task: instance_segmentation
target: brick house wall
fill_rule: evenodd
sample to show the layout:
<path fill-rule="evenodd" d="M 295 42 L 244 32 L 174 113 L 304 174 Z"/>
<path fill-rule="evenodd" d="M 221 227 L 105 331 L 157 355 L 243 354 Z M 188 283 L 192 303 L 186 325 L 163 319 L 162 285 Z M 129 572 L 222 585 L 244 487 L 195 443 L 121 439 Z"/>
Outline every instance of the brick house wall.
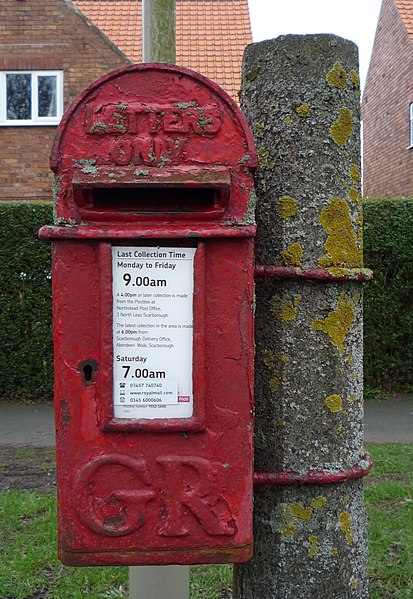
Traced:
<path fill-rule="evenodd" d="M 393 197 L 397 198 L 413 196 L 413 148 L 409 149 L 409 107 L 413 99 L 413 43 L 393 0 L 383 0 L 362 103 L 363 131 L 363 196 L 373 198 Z"/>
<path fill-rule="evenodd" d="M 64 109 L 84 87 L 106 72 L 130 64 L 129 60 L 89 22 L 75 9 L 69 0 L 0 0 L 0 70 L 63 70 L 64 86 Z M 51 199 L 51 175 L 49 167 L 49 155 L 57 126 L 1 126 L 0 134 L 0 200 L 35 199 Z"/>

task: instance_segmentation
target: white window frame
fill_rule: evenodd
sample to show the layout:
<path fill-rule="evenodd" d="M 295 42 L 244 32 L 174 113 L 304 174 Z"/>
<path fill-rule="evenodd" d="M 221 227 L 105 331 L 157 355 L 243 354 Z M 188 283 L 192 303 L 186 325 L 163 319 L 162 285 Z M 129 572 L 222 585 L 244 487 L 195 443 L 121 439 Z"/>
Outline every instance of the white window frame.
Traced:
<path fill-rule="evenodd" d="M 413 148 L 413 102 L 410 103 L 409 112 L 410 117 L 409 122 L 409 131 L 410 135 L 409 140 L 409 149 Z"/>
<path fill-rule="evenodd" d="M 63 115 L 63 71 L 39 70 L 10 70 L 6 71 L 0 71 L 0 126 L 39 126 L 58 125 Z M 31 119 L 7 119 L 7 103 L 6 75 L 22 75 L 27 74 L 31 75 L 32 80 L 31 91 Z M 38 78 L 42 76 L 56 76 L 56 88 L 57 92 L 56 105 L 57 116 L 49 117 L 50 116 L 42 117 L 38 116 Z"/>

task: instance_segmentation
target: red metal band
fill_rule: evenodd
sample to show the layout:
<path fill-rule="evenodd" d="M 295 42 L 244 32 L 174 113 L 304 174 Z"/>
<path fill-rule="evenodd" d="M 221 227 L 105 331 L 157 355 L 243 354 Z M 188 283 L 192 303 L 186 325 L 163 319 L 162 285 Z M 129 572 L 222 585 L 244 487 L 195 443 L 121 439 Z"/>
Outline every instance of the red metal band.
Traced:
<path fill-rule="evenodd" d="M 254 485 L 260 485 L 270 484 L 281 485 L 299 485 L 310 484 L 317 485 L 337 483 L 360 478 L 366 476 L 370 471 L 372 464 L 372 457 L 367 451 L 358 464 L 342 471 L 330 471 L 322 470 L 320 471 L 310 470 L 303 474 L 292 471 L 285 471 L 270 473 L 254 473 Z"/>
<path fill-rule="evenodd" d="M 134 239 L 138 243 L 148 239 L 184 239 L 229 238 L 249 238 L 255 236 L 255 226 L 241 226 L 227 227 L 200 225 L 177 226 L 171 225 L 143 225 L 139 226 L 135 223 L 131 225 L 97 225 L 85 226 L 81 225 L 63 226 L 45 225 L 39 231 L 39 239 L 44 240 L 75 239 Z"/>
<path fill-rule="evenodd" d="M 257 264 L 255 267 L 255 278 L 262 278 L 289 279 L 304 279 L 341 282 L 352 281 L 358 281 L 360 282 L 372 280 L 373 274 L 370 269 L 360 268 L 332 268 L 328 269 L 318 268 L 313 268 L 305 269 L 298 267 L 292 267 L 268 265 L 261 265 Z"/>

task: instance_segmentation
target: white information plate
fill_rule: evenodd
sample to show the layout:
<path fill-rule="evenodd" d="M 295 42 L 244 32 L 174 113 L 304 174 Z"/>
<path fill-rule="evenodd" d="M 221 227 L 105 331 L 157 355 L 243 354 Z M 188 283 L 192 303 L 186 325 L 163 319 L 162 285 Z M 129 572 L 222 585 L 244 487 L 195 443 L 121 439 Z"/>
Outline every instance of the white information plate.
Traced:
<path fill-rule="evenodd" d="M 193 289 L 195 248 L 179 247 L 162 247 L 112 246 L 113 304 L 113 384 L 114 418 L 145 419 L 168 418 L 190 418 L 193 414 L 192 368 L 193 358 Z"/>

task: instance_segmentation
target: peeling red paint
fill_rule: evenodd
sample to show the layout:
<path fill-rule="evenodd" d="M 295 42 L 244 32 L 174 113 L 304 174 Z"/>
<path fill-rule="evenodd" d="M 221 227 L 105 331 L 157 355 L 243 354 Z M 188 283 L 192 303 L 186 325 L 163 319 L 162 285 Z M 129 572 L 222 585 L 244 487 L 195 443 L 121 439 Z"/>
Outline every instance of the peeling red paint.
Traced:
<path fill-rule="evenodd" d="M 40 229 L 39 234 L 40 239 L 45 240 L 74 239 L 84 240 L 91 239 L 123 239 L 138 240 L 141 242 L 146 239 L 207 239 L 217 239 L 221 238 L 226 239 L 254 237 L 255 233 L 255 226 L 251 225 L 247 226 L 228 225 L 222 226 L 213 225 L 208 228 L 204 223 L 180 228 L 173 226 L 154 224 L 151 228 L 146 222 L 145 227 L 138 228 L 136 225 L 125 225 L 121 227 L 114 224 L 106 227 L 85 226 L 81 225 L 77 226 L 45 226 Z"/>

